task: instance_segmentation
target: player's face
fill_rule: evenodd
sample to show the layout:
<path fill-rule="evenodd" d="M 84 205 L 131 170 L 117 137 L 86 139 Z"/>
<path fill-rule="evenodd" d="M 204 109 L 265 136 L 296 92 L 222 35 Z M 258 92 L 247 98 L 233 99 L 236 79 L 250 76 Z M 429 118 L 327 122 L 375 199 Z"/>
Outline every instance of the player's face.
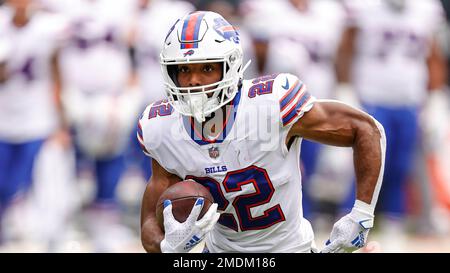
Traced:
<path fill-rule="evenodd" d="M 192 87 L 205 85 L 212 84 L 221 80 L 222 78 L 222 71 L 223 63 L 199 63 L 197 64 L 182 64 L 178 65 L 177 70 L 177 79 L 180 87 Z"/>

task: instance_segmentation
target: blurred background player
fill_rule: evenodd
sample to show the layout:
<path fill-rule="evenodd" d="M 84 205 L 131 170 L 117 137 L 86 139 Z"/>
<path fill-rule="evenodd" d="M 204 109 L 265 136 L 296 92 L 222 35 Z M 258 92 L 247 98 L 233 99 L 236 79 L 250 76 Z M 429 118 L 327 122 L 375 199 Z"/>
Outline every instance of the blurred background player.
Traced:
<path fill-rule="evenodd" d="M 51 166 L 47 165 L 36 168 L 38 158 L 43 151 L 44 144 L 51 142 L 62 150 L 70 146 L 70 139 L 62 112 L 62 106 L 60 98 L 61 86 L 58 65 L 58 46 L 64 35 L 64 24 L 58 18 L 38 10 L 34 0 L 8 0 L 4 6 L 0 6 L 0 184 L 0 220 L 5 220 L 7 209 L 20 202 L 15 202 L 23 199 L 31 188 L 33 182 L 36 187 L 36 178 L 49 179 L 41 174 L 47 173 L 43 168 L 66 167 L 56 163 L 51 157 L 47 163 L 56 165 Z M 28 222 L 25 213 L 21 211 L 16 222 L 1 222 L 0 234 L 7 242 L 22 234 L 18 231 L 27 228 L 28 236 L 48 236 L 40 240 L 50 239 L 53 234 L 43 234 L 41 227 L 51 230 L 52 223 L 44 227 L 42 222 Z M 68 182 L 69 177 L 61 177 L 59 172 L 55 172 L 53 176 Z M 60 221 L 52 217 L 51 221 Z M 33 226 L 33 233 L 28 232 Z M 68 163 L 71 158 L 66 158 Z M 40 172 L 41 176 L 35 174 Z"/>
<path fill-rule="evenodd" d="M 450 1 L 442 1 L 447 20 L 447 24 L 442 24 L 438 31 L 437 35 L 443 52 L 447 61 L 447 86 L 440 92 L 434 92 L 434 96 L 430 97 L 426 106 L 421 113 L 420 122 L 423 136 L 419 152 L 416 158 L 416 170 L 418 170 L 419 175 L 417 179 L 421 192 L 421 203 L 413 207 L 418 215 L 417 231 L 425 235 L 433 234 L 444 235 L 450 231 L 450 171 L 447 167 L 450 163 L 449 151 L 450 147 L 450 91 L 448 83 L 450 70 L 448 69 L 450 62 Z M 430 186 L 426 187 L 428 183 Z"/>
<path fill-rule="evenodd" d="M 345 4 L 350 15 L 350 27 L 346 33 L 345 50 L 343 51 L 341 67 L 344 71 L 341 75 L 343 82 L 350 82 L 365 110 L 382 123 L 386 130 L 387 142 L 386 169 L 377 209 L 383 216 L 381 226 L 383 234 L 392 241 L 392 235 L 399 242 L 404 234 L 407 208 L 407 182 L 412 170 L 419 131 L 419 112 L 432 97 L 441 94 L 445 84 L 445 65 L 435 35 L 442 21 L 442 8 L 439 1 L 402 0 L 364 1 L 347 0 Z M 426 121 L 431 124 L 434 118 Z M 351 71 L 344 70 L 351 67 Z"/>
<path fill-rule="evenodd" d="M 290 39 L 304 47 L 308 54 L 307 63 L 298 63 L 302 78 L 307 82 L 312 94 L 319 99 L 337 99 L 349 102 L 348 94 L 337 93 L 336 61 L 346 22 L 346 14 L 342 5 L 338 1 L 322 0 L 289 0 L 289 9 L 286 13 L 289 19 L 283 22 L 290 22 L 283 27 Z M 332 147 L 305 140 L 302 144 L 301 160 L 303 165 L 304 180 L 303 185 L 305 194 L 303 201 L 306 217 L 310 218 L 315 229 L 319 232 L 328 232 L 336 217 L 336 204 L 341 201 L 353 172 L 352 167 L 352 149 Z"/>
<path fill-rule="evenodd" d="M 95 250 L 103 252 L 122 250 L 127 247 L 133 236 L 132 232 L 124 226 L 119 202 L 117 202 L 116 189 L 126 169 L 125 160 L 125 152 L 129 144 L 129 136 L 133 127 L 133 120 L 138 116 L 140 96 L 135 87 L 135 76 L 133 72 L 129 52 L 131 31 L 134 17 L 135 2 L 124 0 L 113 1 L 99 0 L 81 0 L 77 1 L 67 1 L 61 6 L 54 6 L 55 10 L 63 14 L 71 23 L 71 34 L 61 53 L 61 66 L 64 83 L 64 102 L 74 134 L 74 139 L 78 154 L 78 170 L 81 174 L 92 174 L 92 180 L 96 181 L 96 192 L 87 213 L 87 229 L 93 240 Z"/>
<path fill-rule="evenodd" d="M 139 0 L 138 7 L 138 12 L 135 35 L 134 46 L 136 50 L 136 62 L 139 87 L 144 94 L 143 105 L 143 109 L 150 103 L 166 98 L 163 83 L 159 61 L 159 54 L 162 48 L 161 40 L 167 35 L 167 31 L 179 17 L 189 12 L 194 11 L 195 7 L 186 1 L 170 0 Z"/>
<path fill-rule="evenodd" d="M 308 58 L 306 49 L 301 45 L 291 40 L 291 36 L 287 36 L 284 30 L 284 21 L 289 10 L 288 1 L 281 1 L 263 0 L 259 1 L 253 0 L 242 1 L 239 11 L 242 16 L 242 31 L 239 29 L 243 34 L 243 47 L 244 51 L 249 52 L 247 55 L 252 62 L 247 70 L 247 74 L 252 77 L 257 77 L 267 75 L 284 71 L 299 75 L 302 75 L 298 68 L 306 65 L 299 65 L 306 63 Z M 290 62 L 285 61 L 290 59 Z"/>
<path fill-rule="evenodd" d="M 166 98 L 160 66 L 159 57 L 162 47 L 161 41 L 166 37 L 167 31 L 179 17 L 189 12 L 194 11 L 195 7 L 188 2 L 175 0 L 137 0 L 137 13 L 132 45 L 134 50 L 134 64 L 136 69 L 138 88 L 142 95 L 139 107 L 142 112 L 148 104 Z M 130 160 L 132 160 L 135 166 L 137 165 L 142 173 L 143 181 L 147 182 L 151 175 L 151 158 L 147 157 L 141 152 L 141 148 L 135 136 L 134 130 L 131 134 L 132 145 L 128 155 Z"/>
<path fill-rule="evenodd" d="M 243 13 L 246 17 L 244 21 L 252 37 L 255 51 L 254 65 L 250 66 L 249 73 L 257 76 L 273 73 L 277 71 L 288 71 L 302 77 L 307 82 L 312 94 L 321 99 L 345 99 L 346 94 L 336 94 L 336 59 L 346 21 L 346 14 L 341 4 L 335 1 L 323 0 L 296 0 L 276 1 L 267 0 L 263 1 L 246 1 L 242 6 Z M 351 149 L 323 146 L 304 139 L 301 152 L 304 193 L 303 200 L 305 216 L 314 221 L 321 213 L 330 214 L 334 218 L 336 210 L 336 203 L 341 202 L 343 196 L 347 191 L 347 185 L 352 176 Z M 314 227 L 327 232 L 330 226 Z M 317 164 L 319 152 L 322 148 L 321 164 Z M 326 219 L 330 225 L 334 219 Z"/>

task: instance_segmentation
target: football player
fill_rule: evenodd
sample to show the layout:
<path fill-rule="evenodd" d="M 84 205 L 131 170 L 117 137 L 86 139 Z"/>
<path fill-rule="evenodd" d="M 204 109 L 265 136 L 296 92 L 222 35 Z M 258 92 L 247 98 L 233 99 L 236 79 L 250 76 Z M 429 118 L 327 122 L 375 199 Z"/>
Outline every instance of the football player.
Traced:
<path fill-rule="evenodd" d="M 393 232 L 398 239 L 404 234 L 404 221 L 406 214 L 406 182 L 411 171 L 419 132 L 419 111 L 429 102 L 442 100 L 442 90 L 445 84 L 445 63 L 435 35 L 443 20 L 443 10 L 439 1 L 402 0 L 356 1 L 345 1 L 350 17 L 350 25 L 345 35 L 346 39 L 341 64 L 343 81 L 351 83 L 366 111 L 375 117 L 385 128 L 388 141 L 383 189 L 380 194 L 380 212 L 383 216 L 382 230 Z M 427 128 L 436 127 L 439 117 L 435 115 L 422 124 Z"/>
<path fill-rule="evenodd" d="M 372 117 L 343 103 L 316 100 L 297 77 L 291 74 L 274 74 L 244 81 L 243 53 L 238 32 L 218 13 L 197 11 L 178 20 L 168 32 L 161 55 L 162 70 L 169 99 L 156 102 L 148 106 L 139 120 L 137 136 L 145 153 L 153 158 L 153 173 L 143 197 L 141 219 L 141 238 L 144 248 L 149 252 L 187 252 L 206 236 L 206 246 L 209 252 L 310 252 L 314 250 L 314 235 L 310 224 L 302 215 L 301 175 L 299 168 L 300 146 L 303 138 L 333 145 L 353 147 L 357 177 L 357 196 L 352 210 L 335 224 L 324 252 L 352 252 L 363 246 L 374 220 L 374 211 L 382 181 L 385 143 L 383 127 Z M 187 221 L 181 224 L 174 219 L 170 199 L 164 202 L 164 233 L 158 225 L 155 216 L 156 203 L 161 193 L 171 185 L 185 179 L 192 179 L 208 188 L 215 201 L 203 218 L 196 221 L 203 203 L 199 198 Z"/>
<path fill-rule="evenodd" d="M 79 152 L 79 163 L 84 162 L 91 168 L 96 184 L 95 197 L 88 212 L 87 228 L 94 241 L 95 251 L 117 251 L 130 242 L 132 234 L 120 221 L 120 210 L 117 203 L 116 189 L 125 171 L 125 152 L 133 129 L 130 121 L 140 112 L 138 96 L 134 84 L 129 51 L 129 38 L 132 24 L 134 1 L 120 0 L 112 2 L 105 0 L 81 0 L 79 1 L 66 1 L 65 5 L 53 7 L 66 16 L 71 21 L 71 33 L 70 38 L 61 52 L 61 68 L 65 87 L 63 100 L 74 135 L 74 141 Z"/>
<path fill-rule="evenodd" d="M 312 95 L 319 99 L 343 99 L 342 94 L 337 93 L 336 67 L 335 62 L 345 27 L 346 17 L 345 11 L 341 4 L 332 0 L 289 0 L 289 12 L 285 12 L 291 18 L 283 29 L 292 40 L 304 46 L 308 53 L 308 60 L 300 70 L 302 79 L 307 84 Z M 334 196 L 337 192 L 336 187 L 345 193 L 352 174 L 351 170 L 342 166 L 351 166 L 351 150 L 346 148 L 324 147 L 318 143 L 306 140 L 302 142 L 301 155 L 303 167 L 303 177 L 304 185 L 303 198 L 304 212 L 306 217 L 314 222 L 321 219 L 320 216 L 329 216 L 333 219 L 337 206 L 335 204 L 340 203 L 344 194 Z M 328 178 L 323 176 L 333 174 L 334 185 L 329 183 Z M 316 168 L 318 161 L 323 162 Z"/>
<path fill-rule="evenodd" d="M 336 78 L 335 61 L 345 24 L 346 15 L 341 4 L 331 0 L 326 0 L 254 1 L 246 0 L 243 5 L 246 17 L 246 25 L 251 32 L 257 54 L 256 63 L 260 73 L 270 74 L 279 71 L 288 72 L 300 76 L 307 84 L 315 98 L 323 99 L 342 98 L 341 94 L 335 94 L 336 84 Z M 301 156 L 302 160 L 303 186 L 303 211 L 306 218 L 322 220 L 318 216 L 334 216 L 337 204 L 341 203 L 348 190 L 352 175 L 351 164 L 351 150 L 347 148 L 325 147 L 320 148 L 320 144 L 306 140 L 302 142 Z M 325 186 L 320 182 L 327 180 L 332 173 L 334 184 L 327 182 Z M 323 162 L 316 168 L 318 160 Z M 307 26 L 299 29 L 299 25 Z M 317 159 L 320 153 L 322 158 Z M 342 166 L 350 166 L 343 169 Z"/>
<path fill-rule="evenodd" d="M 31 185 L 36 159 L 44 142 L 51 139 L 66 147 L 70 144 L 70 139 L 63 116 L 60 98 L 61 85 L 58 66 L 58 48 L 65 32 L 64 24 L 59 18 L 36 9 L 34 0 L 8 0 L 0 9 L 0 175 L 0 219 L 5 211 L 17 197 L 28 191 Z"/>

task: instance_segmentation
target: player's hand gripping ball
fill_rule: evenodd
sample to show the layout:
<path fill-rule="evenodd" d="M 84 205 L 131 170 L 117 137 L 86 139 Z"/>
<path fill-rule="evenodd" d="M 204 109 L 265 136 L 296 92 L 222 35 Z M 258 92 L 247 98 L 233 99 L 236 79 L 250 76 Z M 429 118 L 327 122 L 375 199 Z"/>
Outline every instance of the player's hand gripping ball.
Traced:
<path fill-rule="evenodd" d="M 158 223 L 165 232 L 165 236 L 160 245 L 162 253 L 173 253 L 188 252 L 203 239 L 208 232 L 211 231 L 221 215 L 217 211 L 217 203 L 213 203 L 213 198 L 206 188 L 192 180 L 188 180 L 177 183 L 170 187 L 163 193 L 158 201 L 156 215 Z"/>
<path fill-rule="evenodd" d="M 193 207 L 198 198 L 202 197 L 204 199 L 204 203 L 198 219 L 201 219 L 214 201 L 214 200 L 208 189 L 193 180 L 186 180 L 174 184 L 163 192 L 157 203 L 156 214 L 157 221 L 162 230 L 164 230 L 164 216 L 163 218 L 164 200 L 170 200 L 172 205 L 172 213 L 175 219 L 180 223 L 185 222 L 190 214 Z"/>

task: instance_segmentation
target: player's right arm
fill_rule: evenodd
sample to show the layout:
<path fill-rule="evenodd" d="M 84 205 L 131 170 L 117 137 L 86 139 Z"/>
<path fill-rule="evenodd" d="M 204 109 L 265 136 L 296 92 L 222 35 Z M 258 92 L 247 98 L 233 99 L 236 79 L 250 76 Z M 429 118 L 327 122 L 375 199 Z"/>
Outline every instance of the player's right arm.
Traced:
<path fill-rule="evenodd" d="M 0 60 L 0 84 L 6 82 L 7 77 L 6 70 L 6 62 L 1 62 Z"/>
<path fill-rule="evenodd" d="M 358 32 L 357 27 L 351 26 L 346 28 L 343 34 L 339 47 L 337 56 L 336 67 L 336 72 L 339 83 L 346 84 L 350 84 L 351 80 L 351 70 L 355 48 L 355 38 Z"/>
<path fill-rule="evenodd" d="M 158 200 L 165 190 L 183 179 L 169 171 L 164 165 L 164 156 L 168 156 L 166 151 L 163 149 L 164 145 L 173 145 L 169 140 L 168 143 L 162 141 L 164 134 L 164 128 L 167 128 L 167 118 L 164 123 L 161 120 L 171 115 L 172 109 L 166 102 L 160 101 L 147 107 L 140 119 L 138 123 L 137 134 L 137 138 L 144 153 L 153 158 L 152 163 L 152 175 L 145 191 L 142 202 L 141 213 L 141 241 L 145 250 L 149 252 L 179 253 L 188 252 L 203 239 L 208 232 L 213 228 L 220 215 L 217 211 L 217 203 L 212 204 L 208 210 L 199 221 L 197 220 L 203 206 L 203 199 L 198 199 L 185 222 L 179 223 L 172 214 L 172 205 L 170 200 L 164 200 L 164 208 L 163 212 L 164 224 L 164 233 L 159 226 L 156 217 L 156 208 Z"/>
<path fill-rule="evenodd" d="M 0 84 L 6 82 L 7 78 L 7 69 L 6 60 L 8 56 L 9 52 L 9 48 L 6 43 L 5 39 L 0 38 Z"/>
<path fill-rule="evenodd" d="M 169 187 L 175 183 L 181 181 L 179 177 L 166 171 L 156 160 L 152 160 L 152 175 L 147 186 L 142 200 L 141 217 L 141 241 L 144 248 L 147 252 L 161 252 L 160 245 L 161 241 L 165 238 L 163 232 L 157 223 L 156 216 L 156 210 L 157 202 L 161 194 Z"/>
<path fill-rule="evenodd" d="M 351 71 L 355 50 L 356 42 L 356 38 L 358 34 L 357 17 L 358 9 L 356 6 L 361 3 L 356 3 L 355 7 L 355 1 L 343 1 L 342 4 L 346 13 L 346 25 L 341 38 L 338 49 L 336 63 L 336 75 L 339 83 L 342 84 L 341 87 L 346 85 L 348 86 L 351 82 Z"/>

